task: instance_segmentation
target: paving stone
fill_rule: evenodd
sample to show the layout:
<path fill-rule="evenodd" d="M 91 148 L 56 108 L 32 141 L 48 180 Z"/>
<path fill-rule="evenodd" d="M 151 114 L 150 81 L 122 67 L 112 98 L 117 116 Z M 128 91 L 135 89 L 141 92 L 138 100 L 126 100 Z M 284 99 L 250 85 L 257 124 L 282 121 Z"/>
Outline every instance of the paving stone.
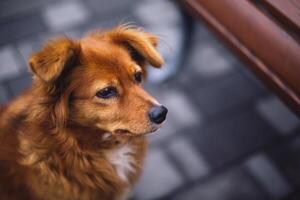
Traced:
<path fill-rule="evenodd" d="M 84 4 L 83 4 L 79 1 L 62 1 L 58 3 L 52 4 L 48 7 L 46 9 L 43 14 L 45 20 L 48 26 L 53 30 L 65 30 L 73 26 L 79 25 L 85 22 L 89 19 L 89 12 L 86 8 Z"/>
<path fill-rule="evenodd" d="M 38 12 L 34 12 L 36 13 L 32 13 L 21 15 L 20 17 L 11 19 L 9 21 L 5 21 L 5 23 L 1 23 L 0 28 L 0 44 L 11 42 L 27 37 L 38 34 L 38 33 L 45 32 L 47 31 L 47 27 L 46 27 L 44 22 Z"/>
<path fill-rule="evenodd" d="M 246 165 L 253 176 L 260 182 L 262 186 L 270 195 L 274 199 L 280 199 L 292 192 L 291 188 L 289 184 L 276 168 L 272 162 L 268 157 L 263 154 L 258 154 L 250 158 L 246 163 Z"/>
<path fill-rule="evenodd" d="M 0 85 L 0 105 L 6 103 L 8 100 L 9 99 L 8 96 L 6 89 L 4 86 Z"/>
<path fill-rule="evenodd" d="M 264 193 L 264 192 L 260 190 L 248 175 L 243 170 L 239 169 L 235 169 L 228 172 L 220 175 L 214 178 L 196 186 L 192 188 L 190 188 L 185 192 L 172 199 L 179 200 L 201 200 L 199 199 L 208 200 L 270 200 Z"/>
<path fill-rule="evenodd" d="M 33 52 L 33 47 L 31 43 L 29 42 L 24 42 L 20 44 L 19 44 L 17 48 L 18 48 L 18 50 L 20 53 L 22 57 L 24 65 L 26 62 L 26 65 L 30 56 Z"/>
<path fill-rule="evenodd" d="M 183 181 L 180 175 L 169 161 L 165 154 L 161 150 L 157 149 L 152 149 L 148 154 L 146 158 L 145 165 L 141 178 L 139 182 L 135 188 L 135 196 L 140 200 L 148 200 L 157 198 L 167 194 L 181 185 Z"/>
<path fill-rule="evenodd" d="M 102 1 L 96 0 L 85 0 L 85 4 L 93 11 L 97 14 L 105 16 L 110 15 L 114 15 L 121 10 L 127 10 L 127 12 L 130 12 L 136 2 L 136 0 L 121 0 L 123 1 L 115 0 L 100 0 Z"/>
<path fill-rule="evenodd" d="M 236 68 L 239 72 L 240 73 L 253 84 L 254 84 L 265 94 L 263 95 L 267 95 L 271 93 L 270 89 L 264 84 L 263 83 L 257 76 L 255 76 L 254 72 L 247 68 L 249 67 L 242 65 L 244 64 L 239 64 L 241 65 L 236 65 Z"/>
<path fill-rule="evenodd" d="M 183 64 L 182 71 L 188 75 L 189 79 L 192 79 L 193 81 L 187 84 L 198 88 L 202 86 L 221 81 L 224 76 L 228 77 L 228 75 L 234 74 L 242 71 L 247 70 L 246 66 L 238 59 L 236 55 L 231 52 L 222 42 L 218 40 L 216 36 L 211 32 L 201 23 L 196 23 L 194 33 L 189 46 L 185 63 Z M 182 82 L 185 84 L 187 82 Z M 242 78 L 245 79 L 245 77 Z"/>
<path fill-rule="evenodd" d="M 199 87 L 199 85 L 192 85 L 190 89 L 190 93 L 196 93 L 195 98 L 196 96 L 197 103 L 204 112 L 210 116 L 216 115 L 228 111 L 233 110 L 243 105 L 251 103 L 249 101 L 256 99 L 261 93 L 260 89 L 253 85 L 250 81 L 246 79 L 241 75 L 236 73 L 236 74 L 229 75 L 223 78 L 221 78 L 217 81 L 215 81 L 208 85 L 203 87 Z"/>
<path fill-rule="evenodd" d="M 269 143 L 269 142 L 278 137 L 275 130 L 267 124 L 258 116 L 256 112 L 252 111 L 248 111 L 242 113 L 236 114 L 232 116 L 227 116 L 217 121 L 212 121 L 204 126 L 201 130 L 196 130 L 193 136 L 196 144 L 197 142 L 199 148 L 203 155 L 210 164 L 212 168 L 217 168 L 229 163 L 234 160 L 241 158 L 246 155 Z"/>
<path fill-rule="evenodd" d="M 165 0 L 159 0 L 153 1 L 154 0 L 150 0 L 146 1 L 140 1 L 137 5 L 135 9 L 135 12 L 138 17 L 144 25 L 149 26 L 155 26 L 159 25 L 162 27 L 166 25 L 170 25 L 177 24 L 180 20 L 180 13 L 178 12 L 178 8 L 175 6 L 173 2 Z"/>
<path fill-rule="evenodd" d="M 9 84 L 9 86 L 14 96 L 16 96 L 22 93 L 25 89 L 29 87 L 32 81 L 32 80 L 31 76 L 27 73 L 23 75 L 16 79 L 14 79 L 8 82 Z"/>
<path fill-rule="evenodd" d="M 229 72 L 233 69 L 234 64 L 231 59 L 228 59 L 228 56 L 222 52 L 220 52 L 218 48 L 214 45 L 206 42 L 200 45 L 198 45 L 193 49 L 190 62 L 193 62 L 195 72 L 206 78 L 209 78 L 225 74 Z"/>
<path fill-rule="evenodd" d="M 218 41 L 215 35 L 214 36 L 214 32 L 210 31 L 207 26 L 203 23 L 196 23 L 194 29 L 195 33 L 194 35 L 195 39 L 194 37 L 194 42 L 205 41 L 205 40 L 208 41 L 214 40 L 214 42 L 213 42 L 215 45 L 215 41 Z"/>
<path fill-rule="evenodd" d="M 282 143 L 281 145 L 277 145 L 268 151 L 268 155 L 280 170 L 280 171 L 289 181 L 294 187 L 299 189 L 300 187 L 300 161 L 299 157 L 300 153 L 300 137 L 298 134 L 298 137 L 294 138 L 291 140 L 287 142 Z M 296 132 L 296 133 L 300 133 L 300 129 L 299 128 Z"/>
<path fill-rule="evenodd" d="M 297 192 L 293 192 L 293 193 L 286 196 L 287 197 L 282 198 L 282 200 L 299 200 L 300 198 L 300 191 L 295 191 Z"/>
<path fill-rule="evenodd" d="M 156 132 L 159 133 L 154 135 L 150 138 L 154 141 L 161 140 L 172 135 L 177 132 L 183 131 L 186 128 L 197 126 L 201 125 L 203 119 L 201 114 L 185 94 L 178 90 L 161 90 L 160 93 L 161 94 L 153 95 L 157 97 L 161 104 L 165 105 L 169 110 L 168 114 L 167 119 L 162 128 Z"/>
<path fill-rule="evenodd" d="M 178 126 L 183 127 L 192 126 L 196 124 L 198 125 L 202 122 L 201 113 L 197 112 L 197 109 L 189 99 L 189 97 L 184 93 L 178 90 L 168 90 L 163 93 L 164 97 L 163 96 L 161 102 L 169 108 L 169 114 L 172 119 L 173 117 L 175 122 Z"/>
<path fill-rule="evenodd" d="M 210 169 L 209 165 L 205 159 L 203 157 L 200 152 L 197 152 L 197 150 L 193 145 L 188 139 L 183 137 L 179 137 L 174 140 L 169 144 L 168 148 L 172 154 L 179 163 L 182 168 L 184 169 L 184 173 L 192 180 L 198 179 L 201 177 L 206 176 L 210 173 Z"/>
<path fill-rule="evenodd" d="M 17 61 L 18 59 L 16 55 L 15 49 L 11 46 L 5 46 L 0 49 L 0 58 L 1 62 L 0 69 L 0 80 L 9 78 L 17 75 L 19 70 Z"/>
<path fill-rule="evenodd" d="M 273 96 L 274 97 L 270 97 L 262 99 L 257 103 L 257 109 L 259 113 L 265 120 L 282 134 L 286 134 L 290 133 L 298 127 L 300 126 L 300 121 L 297 116 L 288 109 L 278 98 Z"/>
<path fill-rule="evenodd" d="M 210 30 L 204 23 L 196 23 L 195 26 L 193 37 L 193 42 L 192 44 L 196 46 L 194 47 L 201 46 L 199 47 L 204 46 L 210 45 L 214 47 L 218 51 L 218 55 L 220 55 L 227 58 L 228 61 L 229 59 L 231 63 L 240 65 L 244 65 L 234 53 L 224 44 L 222 40 L 219 39 L 215 33 Z"/>
<path fill-rule="evenodd" d="M 10 17 L 14 17 L 18 15 L 21 15 L 25 13 L 32 12 L 38 9 L 39 7 L 48 2 L 53 1 L 54 0 L 42 0 L 44 1 L 38 0 L 26 0 L 26 3 L 20 3 L 20 1 L 18 0 L 10 0 L 8 1 L 0 1 L 0 18 L 5 19 Z"/>

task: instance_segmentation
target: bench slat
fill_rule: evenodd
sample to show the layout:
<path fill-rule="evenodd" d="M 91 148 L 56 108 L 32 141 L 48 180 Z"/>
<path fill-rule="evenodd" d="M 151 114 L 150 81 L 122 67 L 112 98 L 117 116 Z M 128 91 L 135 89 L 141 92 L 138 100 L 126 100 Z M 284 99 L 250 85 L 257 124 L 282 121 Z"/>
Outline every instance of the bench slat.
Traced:
<path fill-rule="evenodd" d="M 181 2 L 188 11 L 204 20 L 240 57 L 249 64 L 249 68 L 251 69 L 287 103 L 293 111 L 300 115 L 300 47 L 298 41 L 274 22 L 249 1 L 241 0 L 181 0 Z"/>

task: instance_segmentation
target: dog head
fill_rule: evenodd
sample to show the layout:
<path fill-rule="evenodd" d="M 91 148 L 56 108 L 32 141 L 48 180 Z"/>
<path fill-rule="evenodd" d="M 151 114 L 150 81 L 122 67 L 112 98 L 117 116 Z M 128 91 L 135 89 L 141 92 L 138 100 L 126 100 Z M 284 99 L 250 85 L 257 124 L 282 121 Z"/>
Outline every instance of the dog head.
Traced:
<path fill-rule="evenodd" d="M 118 27 L 110 31 L 95 32 L 77 41 L 66 38 L 60 38 L 49 42 L 38 52 L 32 55 L 29 61 L 30 69 L 34 75 L 35 85 L 39 85 L 45 89 L 45 95 L 49 97 L 51 104 L 52 111 L 50 115 L 57 127 L 64 127 L 72 124 L 99 129 L 116 134 L 127 134 L 136 135 L 143 134 L 155 131 L 166 118 L 167 109 L 159 103 L 149 94 L 142 87 L 146 72 L 146 65 L 150 64 L 155 67 L 161 67 L 164 61 L 156 49 L 157 39 L 154 35 L 144 32 L 138 29 L 122 27 Z"/>

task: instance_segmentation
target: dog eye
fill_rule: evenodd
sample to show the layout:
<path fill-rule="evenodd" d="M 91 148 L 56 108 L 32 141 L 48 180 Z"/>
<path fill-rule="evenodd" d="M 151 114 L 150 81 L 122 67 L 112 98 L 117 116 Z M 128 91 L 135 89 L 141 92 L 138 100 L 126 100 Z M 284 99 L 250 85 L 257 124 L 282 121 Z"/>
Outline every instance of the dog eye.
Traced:
<path fill-rule="evenodd" d="M 137 72 L 134 74 L 134 78 L 137 83 L 141 83 L 142 81 L 142 72 Z"/>
<path fill-rule="evenodd" d="M 106 99 L 117 96 L 117 89 L 114 87 L 110 86 L 108 87 L 107 87 L 97 92 L 96 95 L 97 97 Z"/>

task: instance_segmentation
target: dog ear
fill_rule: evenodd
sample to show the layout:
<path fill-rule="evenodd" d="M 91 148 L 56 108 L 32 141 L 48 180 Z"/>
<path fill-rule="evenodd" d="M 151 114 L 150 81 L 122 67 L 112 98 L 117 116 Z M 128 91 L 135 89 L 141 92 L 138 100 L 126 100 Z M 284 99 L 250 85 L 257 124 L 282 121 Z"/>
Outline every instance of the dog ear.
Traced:
<path fill-rule="evenodd" d="M 124 26 L 120 26 L 106 33 L 105 33 L 104 37 L 113 42 L 122 45 L 128 49 L 131 55 L 136 62 L 140 65 L 144 65 L 148 63 L 155 67 L 159 68 L 163 65 L 164 61 L 163 59 L 155 47 L 157 47 L 158 39 L 155 35 L 148 33 L 136 28 L 132 28 Z"/>
<path fill-rule="evenodd" d="M 59 38 L 52 40 L 48 41 L 43 48 L 39 51 L 35 53 L 30 57 L 29 62 L 30 69 L 36 78 L 47 84 L 41 84 L 44 86 L 43 91 L 47 93 L 49 99 L 50 105 L 49 104 L 50 113 L 49 117 L 54 123 L 57 128 L 61 128 L 65 126 L 68 116 L 68 103 L 69 97 L 72 91 L 70 88 L 64 88 L 65 86 L 62 81 L 57 81 L 62 75 L 65 72 L 75 65 L 76 60 L 78 56 L 79 49 L 79 44 L 71 39 L 65 38 Z"/>
<path fill-rule="evenodd" d="M 35 53 L 30 57 L 29 62 L 30 69 L 34 75 L 35 75 L 43 81 L 52 83 L 61 75 L 63 71 L 67 69 L 73 64 L 76 57 L 76 53 L 79 47 L 76 43 L 70 39 L 66 38 L 57 38 L 59 39 L 52 40 L 46 43 L 46 44 L 40 51 Z"/>

